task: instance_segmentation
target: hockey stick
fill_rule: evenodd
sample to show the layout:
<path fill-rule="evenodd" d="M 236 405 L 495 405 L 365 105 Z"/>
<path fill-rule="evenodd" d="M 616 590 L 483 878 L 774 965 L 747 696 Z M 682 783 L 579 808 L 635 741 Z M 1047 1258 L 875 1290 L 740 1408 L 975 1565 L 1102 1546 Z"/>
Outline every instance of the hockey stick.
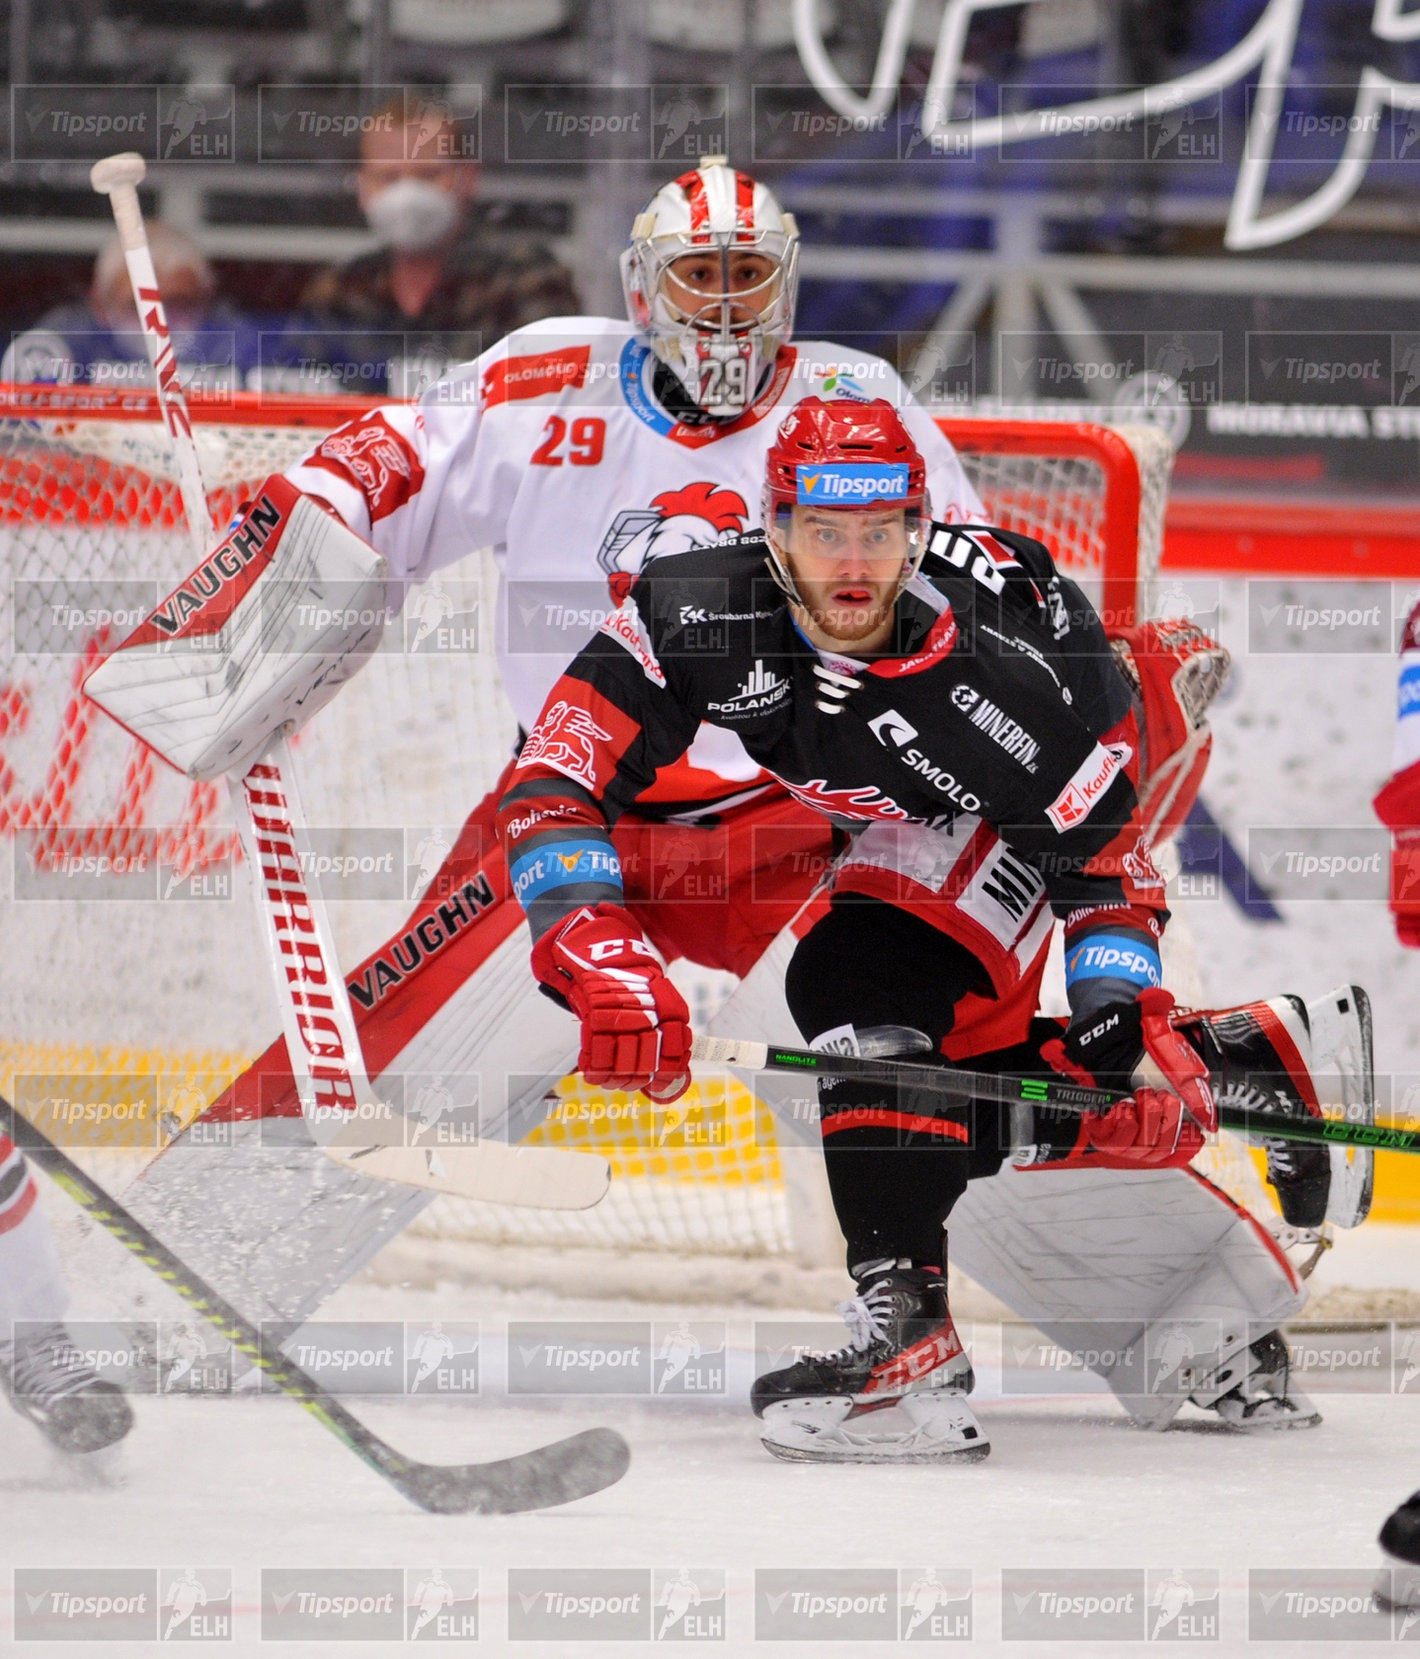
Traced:
<path fill-rule="evenodd" d="M 327 1157 L 355 1173 L 477 1199 L 550 1208 L 584 1209 L 595 1205 L 607 1191 L 611 1173 L 605 1159 L 559 1148 L 520 1148 L 487 1141 L 454 1148 L 422 1149 L 404 1146 L 399 1121 L 385 1111 L 365 1071 L 358 1033 L 317 882 L 307 876 L 303 855 L 309 847 L 286 734 L 275 732 L 263 758 L 242 777 L 229 779 L 235 821 L 254 883 L 257 907 L 292 1070 L 311 1137 Z M 195 557 L 206 558 L 214 534 L 201 467 L 137 194 L 147 163 L 134 151 L 97 161 L 89 173 L 94 191 L 109 197 L 179 476 L 179 493 Z"/>
<path fill-rule="evenodd" d="M 433 1513 L 511 1514 L 554 1506 L 587 1496 L 617 1482 L 629 1467 L 630 1453 L 626 1442 L 613 1430 L 598 1427 L 513 1457 L 480 1464 L 452 1465 L 424 1464 L 401 1455 L 368 1428 L 202 1280 L 144 1226 L 4 1098 L 0 1096 L 0 1130 L 56 1182 L 62 1190 L 274 1382 L 414 1504 Z"/>
<path fill-rule="evenodd" d="M 691 1059 L 706 1063 L 819 1076 L 851 1077 L 892 1085 L 907 1085 L 960 1103 L 976 1099 L 1006 1104 L 1037 1104 L 1080 1114 L 1103 1111 L 1129 1097 L 1124 1093 L 1087 1087 L 1064 1079 L 1024 1077 L 921 1065 L 899 1060 L 842 1055 L 748 1041 L 700 1036 L 694 1039 Z M 1355 1123 L 1335 1118 L 1301 1119 L 1220 1104 L 1218 1112 L 1219 1125 L 1241 1134 L 1261 1134 L 1296 1142 L 1360 1147 L 1420 1154 L 1420 1131 L 1373 1123 Z"/>

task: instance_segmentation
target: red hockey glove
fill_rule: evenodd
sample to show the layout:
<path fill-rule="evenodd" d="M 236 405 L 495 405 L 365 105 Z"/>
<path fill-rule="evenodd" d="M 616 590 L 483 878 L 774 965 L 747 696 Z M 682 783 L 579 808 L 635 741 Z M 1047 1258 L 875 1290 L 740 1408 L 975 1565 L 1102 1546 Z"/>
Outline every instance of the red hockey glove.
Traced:
<path fill-rule="evenodd" d="M 1053 1068 L 1086 1085 L 1146 1090 L 1160 1084 L 1178 1096 L 1199 1128 L 1207 1133 L 1217 1130 L 1217 1111 L 1205 1063 L 1172 1022 L 1173 995 L 1162 988 L 1148 988 L 1132 1003 L 1112 1003 L 1069 1027 L 1063 1039 L 1053 1039 L 1042 1047 L 1042 1055 Z"/>
<path fill-rule="evenodd" d="M 583 1024 L 579 1068 L 587 1083 L 643 1093 L 659 1104 L 667 1104 L 685 1094 L 690 1082 L 691 1033 L 687 1006 L 633 918 L 618 905 L 603 903 L 581 909 L 538 939 L 532 954 L 532 968 L 537 981 L 574 1012 Z"/>
<path fill-rule="evenodd" d="M 1086 1113 L 1081 1140 L 1095 1155 L 1091 1162 L 1111 1168 L 1132 1169 L 1183 1167 L 1192 1161 L 1204 1145 L 1204 1134 L 1186 1114 L 1184 1103 L 1177 1095 L 1148 1087 L 1137 1089 L 1132 1096 L 1101 1113 Z"/>
<path fill-rule="evenodd" d="M 1414 948 L 1420 947 L 1420 762 L 1416 762 L 1393 776 L 1375 797 L 1373 805 L 1378 817 L 1392 832 L 1390 904 L 1400 944 Z"/>

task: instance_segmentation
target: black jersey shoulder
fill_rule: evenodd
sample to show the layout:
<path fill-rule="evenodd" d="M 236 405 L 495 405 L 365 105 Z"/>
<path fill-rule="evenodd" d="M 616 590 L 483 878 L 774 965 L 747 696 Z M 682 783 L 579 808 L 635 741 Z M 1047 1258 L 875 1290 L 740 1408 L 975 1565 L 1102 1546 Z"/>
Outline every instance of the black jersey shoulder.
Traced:
<path fill-rule="evenodd" d="M 773 579 L 767 559 L 767 545 L 762 535 L 754 534 L 655 558 L 643 567 L 631 590 L 632 598 L 658 638 L 664 639 L 683 627 L 722 623 L 766 622 L 785 609 L 785 595 Z"/>

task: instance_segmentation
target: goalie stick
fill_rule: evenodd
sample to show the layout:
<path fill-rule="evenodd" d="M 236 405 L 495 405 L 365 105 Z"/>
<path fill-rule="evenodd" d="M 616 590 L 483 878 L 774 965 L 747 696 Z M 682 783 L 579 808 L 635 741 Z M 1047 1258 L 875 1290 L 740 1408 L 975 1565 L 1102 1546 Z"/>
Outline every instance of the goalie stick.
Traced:
<path fill-rule="evenodd" d="M 399 1120 L 387 1115 L 365 1071 L 358 1034 L 319 889 L 302 862 L 308 848 L 286 733 L 275 732 L 263 758 L 242 777 L 229 779 L 237 828 L 253 879 L 263 939 L 273 979 L 290 1063 L 312 1139 L 328 1157 L 355 1173 L 475 1199 L 558 1209 L 588 1209 L 603 1198 L 611 1178 L 604 1158 L 557 1148 L 524 1148 L 488 1141 L 453 1148 L 423 1149 L 403 1146 Z M 94 191 L 109 197 L 157 386 L 158 400 L 178 470 L 180 496 L 195 557 L 205 559 L 214 530 L 194 437 L 137 194 L 147 164 L 137 152 L 124 152 L 96 162 L 89 173 Z"/>
<path fill-rule="evenodd" d="M 884 1058 L 867 1058 L 732 1039 L 701 1036 L 693 1039 L 692 1058 L 696 1062 L 811 1075 L 851 1077 L 893 1085 L 905 1085 L 958 1102 L 977 1099 L 1008 1105 L 1029 1103 L 1080 1114 L 1103 1111 L 1129 1097 L 1126 1093 L 1088 1087 L 1063 1079 L 1026 1077 L 930 1066 Z M 1222 1104 L 1218 1105 L 1218 1125 L 1241 1134 L 1259 1134 L 1304 1143 L 1347 1146 L 1420 1154 L 1420 1131 L 1379 1123 L 1349 1121 L 1337 1118 L 1294 1118 Z"/>
<path fill-rule="evenodd" d="M 617 1482 L 629 1468 L 630 1448 L 616 1431 L 597 1427 L 511 1458 L 465 1465 L 424 1464 L 401 1455 L 368 1428 L 215 1291 L 4 1098 L 0 1096 L 0 1130 L 57 1183 L 61 1189 L 277 1385 L 413 1503 L 430 1512 L 450 1514 L 511 1514 L 554 1506 L 588 1496 Z"/>

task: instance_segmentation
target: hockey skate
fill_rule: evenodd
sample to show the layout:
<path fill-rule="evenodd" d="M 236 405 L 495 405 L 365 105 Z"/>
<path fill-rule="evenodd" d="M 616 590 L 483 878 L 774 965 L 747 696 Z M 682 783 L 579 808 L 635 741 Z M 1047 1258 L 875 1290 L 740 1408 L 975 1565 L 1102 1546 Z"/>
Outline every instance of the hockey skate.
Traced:
<path fill-rule="evenodd" d="M 889 1463 L 979 1460 L 989 1454 L 989 1441 L 964 1400 L 975 1383 L 971 1367 L 950 1316 L 944 1276 L 902 1263 L 881 1260 L 858 1271 L 858 1295 L 837 1306 L 850 1331 L 850 1343 L 835 1352 L 806 1357 L 757 1379 L 750 1394 L 753 1407 L 764 1423 L 763 1445 L 776 1457 L 790 1461 Z"/>
<path fill-rule="evenodd" d="M 1375 1599 L 1383 1608 L 1420 1609 L 1420 1492 L 1415 1492 L 1387 1518 L 1378 1539 L 1385 1559 L 1375 1591 Z"/>
<path fill-rule="evenodd" d="M 1363 990 L 1351 985 L 1308 1004 L 1296 995 L 1282 995 L 1229 1010 L 1183 1014 L 1176 1024 L 1208 1065 L 1218 1103 L 1263 1114 L 1321 1117 L 1317 1083 L 1343 1098 L 1337 1102 L 1353 1121 L 1371 1121 L 1374 1101 L 1369 1005 Z M 1256 1137 L 1266 1152 L 1268 1180 L 1276 1192 L 1284 1221 L 1294 1229 L 1317 1230 L 1329 1219 L 1342 1226 L 1357 1226 L 1370 1208 L 1370 1157 L 1347 1158 L 1345 1150 L 1301 1144 L 1261 1133 Z"/>
<path fill-rule="evenodd" d="M 1307 1396 L 1289 1385 L 1290 1356 L 1282 1334 L 1275 1330 L 1233 1351 L 1189 1397 L 1190 1403 L 1215 1412 L 1223 1425 L 1237 1433 L 1254 1433 L 1319 1426 L 1322 1416 Z"/>
<path fill-rule="evenodd" d="M 34 1424 L 57 1449 L 70 1454 L 93 1454 L 125 1438 L 133 1423 L 132 1409 L 121 1390 L 100 1378 L 83 1358 L 62 1322 L 20 1326 L 17 1340 L 0 1342 L 0 1382 L 16 1410 Z"/>

